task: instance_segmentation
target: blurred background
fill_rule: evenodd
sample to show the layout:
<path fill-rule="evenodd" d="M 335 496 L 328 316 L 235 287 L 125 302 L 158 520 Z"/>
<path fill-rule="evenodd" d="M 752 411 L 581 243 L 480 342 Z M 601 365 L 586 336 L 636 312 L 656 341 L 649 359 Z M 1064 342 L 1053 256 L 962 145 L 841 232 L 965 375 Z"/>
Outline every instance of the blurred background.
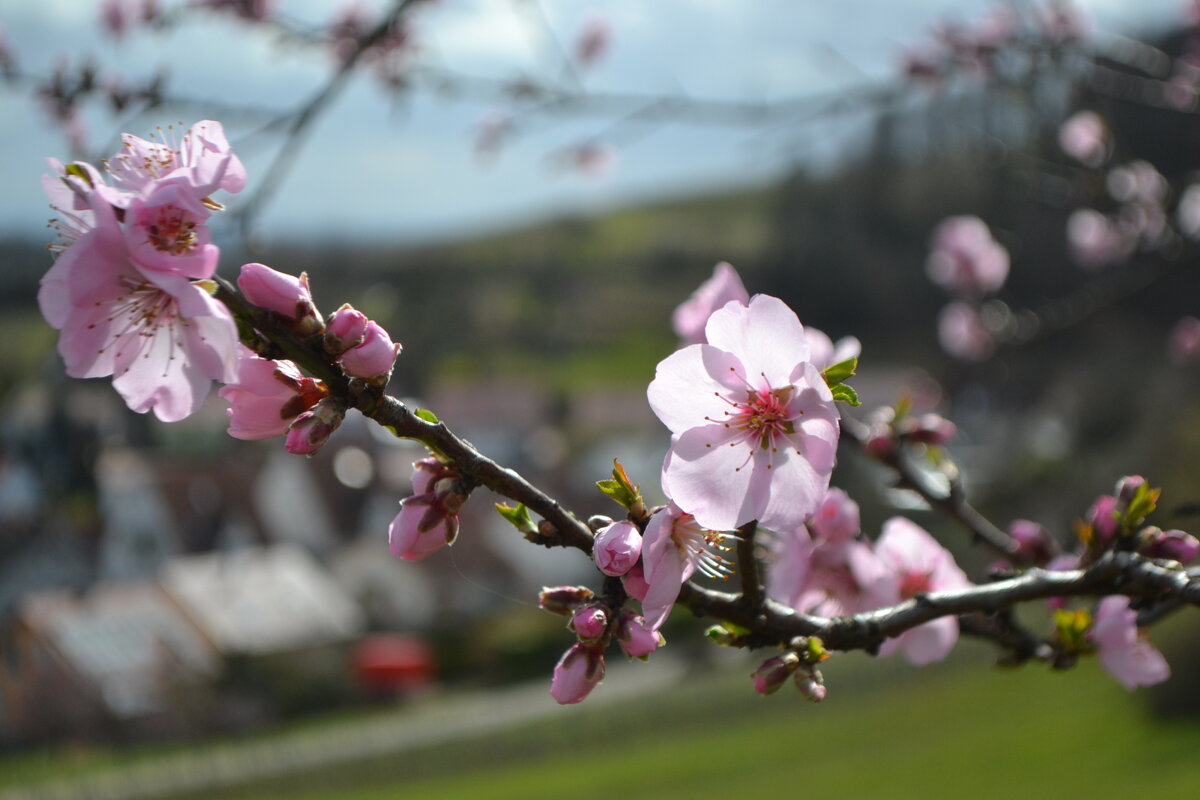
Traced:
<path fill-rule="evenodd" d="M 1006 796 L 1015 791 L 1178 792 L 1195 782 L 1197 624 L 1186 614 L 1154 630 L 1176 674 L 1163 688 L 1130 696 L 1087 661 L 1068 673 L 991 671 L 989 648 L 967 642 L 951 662 L 921 671 L 855 654 L 833 660 L 822 707 L 783 692 L 764 701 L 745 677 L 758 661 L 708 646 L 682 612 L 665 629 L 670 645 L 647 664 L 620 665 L 582 707 L 556 708 L 546 693 L 550 669 L 570 641 L 558 619 L 535 608 L 538 588 L 595 579 L 586 558 L 528 547 L 476 492 L 455 547 L 417 564 L 389 557 L 385 533 L 422 451 L 353 416 L 314 459 L 226 436 L 225 403 L 214 395 L 199 415 L 169 426 L 128 411 L 107 382 L 67 379 L 35 297 L 48 265 L 44 158 L 101 158 L 116 151 L 120 132 L 220 119 L 251 178 L 215 222 L 225 278 L 249 260 L 308 276 L 323 312 L 350 301 L 405 345 L 388 390 L 434 411 L 461 435 L 583 514 L 613 512 L 594 488 L 617 457 L 652 498 L 667 437 L 644 400 L 656 363 L 677 347 L 669 315 L 724 260 L 737 266 L 749 290 L 782 296 L 808 325 L 863 341 L 857 417 L 904 397 L 959 424 L 952 450 L 973 501 L 1002 527 L 1015 518 L 1038 519 L 1067 544 L 1073 522 L 1123 474 L 1140 473 L 1165 490 L 1159 526 L 1195 529 L 1200 428 L 1194 342 L 1178 333 L 1179 320 L 1197 312 L 1199 204 L 1184 201 L 1200 164 L 1200 14 L 1194 2 L 908 2 L 444 0 L 404 4 L 395 24 L 381 27 L 391 3 L 0 1 L 0 136 L 5 194 L 0 208 L 0 797 L 301 796 L 601 796 L 702 797 L 759 789 L 923 797 Z M 931 232 L 948 215 L 978 215 L 1012 256 L 1008 285 L 976 309 L 989 346 L 950 357 L 937 322 L 950 297 L 925 275 Z M 991 559 L 853 452 L 842 452 L 835 481 L 859 501 L 868 535 L 899 509 L 938 535 L 976 577 Z M 1064 153 L 1059 130 L 1081 108 L 1103 118 L 1105 143 L 1091 165 Z M 1083 207 L 1122 221 L 1120 242 L 1081 239 L 1068 222 Z M 1145 193 L 1123 188 L 1142 160 L 1158 171 Z"/>

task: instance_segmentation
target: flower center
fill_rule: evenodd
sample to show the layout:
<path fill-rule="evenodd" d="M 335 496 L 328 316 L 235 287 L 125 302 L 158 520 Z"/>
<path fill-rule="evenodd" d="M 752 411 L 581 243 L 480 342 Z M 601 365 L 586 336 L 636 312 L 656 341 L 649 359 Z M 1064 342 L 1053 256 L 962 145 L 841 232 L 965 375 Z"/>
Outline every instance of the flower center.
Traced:
<path fill-rule="evenodd" d="M 175 255 L 179 255 L 192 251 L 197 245 L 196 223 L 187 212 L 177 206 L 170 205 L 159 208 L 156 217 L 147 227 L 148 240 L 157 250 Z"/>
<path fill-rule="evenodd" d="M 788 407 L 788 403 L 794 390 L 791 386 L 778 390 L 752 390 L 748 392 L 746 404 L 736 404 L 736 411 L 732 423 L 744 433 L 748 439 L 757 442 L 762 449 L 771 448 L 777 436 L 794 433 L 794 427 Z"/>

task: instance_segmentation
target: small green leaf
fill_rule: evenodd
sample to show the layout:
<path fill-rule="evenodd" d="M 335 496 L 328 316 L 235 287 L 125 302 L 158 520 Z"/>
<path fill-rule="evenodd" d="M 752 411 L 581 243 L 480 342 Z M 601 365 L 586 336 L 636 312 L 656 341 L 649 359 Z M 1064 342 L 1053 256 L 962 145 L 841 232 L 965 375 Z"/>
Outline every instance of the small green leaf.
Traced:
<path fill-rule="evenodd" d="M 1121 523 L 1124 530 L 1131 531 L 1142 523 L 1148 515 L 1157 508 L 1157 502 L 1161 495 L 1161 488 L 1151 488 L 1146 484 L 1142 484 L 1136 491 L 1135 495 L 1129 502 Z"/>
<path fill-rule="evenodd" d="M 523 534 L 529 535 L 537 533 L 537 527 L 524 504 L 519 504 L 515 507 L 502 503 L 497 503 L 496 508 L 499 514 Z"/>
<path fill-rule="evenodd" d="M 426 422 L 433 424 L 437 424 L 439 420 L 435 413 L 428 409 L 418 408 L 414 413 L 414 415 Z"/>
<path fill-rule="evenodd" d="M 857 407 L 862 405 L 855 390 L 849 386 L 844 384 L 839 384 L 830 388 L 835 401 L 847 403 L 852 406 Z"/>
<path fill-rule="evenodd" d="M 614 467 L 611 480 L 603 480 L 596 483 L 597 488 L 603 493 L 628 510 L 633 510 L 635 506 L 641 503 L 640 487 L 634 485 L 619 460 L 614 459 Z"/>
<path fill-rule="evenodd" d="M 805 650 L 803 654 L 804 661 L 809 664 L 819 664 L 827 659 L 832 655 L 824 648 L 823 641 L 818 637 L 809 637 L 806 643 Z"/>
<path fill-rule="evenodd" d="M 826 382 L 831 388 L 843 383 L 847 379 L 855 374 L 858 362 L 858 358 L 850 358 L 828 367 L 823 370 L 822 374 Z"/>

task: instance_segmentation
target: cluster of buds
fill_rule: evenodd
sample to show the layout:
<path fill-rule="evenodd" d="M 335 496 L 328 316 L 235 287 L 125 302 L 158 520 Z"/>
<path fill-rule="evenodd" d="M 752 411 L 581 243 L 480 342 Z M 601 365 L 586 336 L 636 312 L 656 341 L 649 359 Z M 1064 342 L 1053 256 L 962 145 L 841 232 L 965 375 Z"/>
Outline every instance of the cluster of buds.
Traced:
<path fill-rule="evenodd" d="M 469 497 L 470 488 L 453 465 L 434 457 L 429 457 L 415 462 L 412 482 L 414 494 L 401 502 L 401 510 L 389 526 L 389 549 L 392 554 L 404 560 L 420 560 L 455 541 L 459 530 L 459 513 Z"/>
<path fill-rule="evenodd" d="M 348 304 L 344 304 L 325 322 L 314 304 L 306 273 L 295 276 L 283 273 L 259 263 L 250 263 L 243 266 L 237 282 L 244 295 L 251 303 L 278 314 L 289 328 L 302 337 L 321 335 L 325 352 L 337 358 L 346 376 L 364 380 L 371 385 L 382 386 L 387 383 L 396 359 L 402 349 L 400 344 L 394 343 L 382 327 Z"/>
<path fill-rule="evenodd" d="M 605 669 L 604 653 L 614 637 L 627 658 L 644 660 L 665 641 L 661 634 L 632 610 L 625 608 L 616 611 L 606 603 L 597 599 L 590 589 L 580 586 L 545 587 L 539 596 L 539 606 L 545 610 L 568 618 L 568 628 L 577 636 L 577 642 L 568 649 L 555 668 L 551 689 L 552 696 L 561 704 L 579 703 L 603 680 Z"/>
<path fill-rule="evenodd" d="M 790 677 L 799 692 L 809 700 L 815 703 L 821 702 L 827 694 L 822 672 L 815 666 L 829 657 L 820 640 L 814 637 L 802 641 L 799 648 L 786 650 L 783 654 L 765 660 L 751 676 L 754 682 L 755 690 L 762 695 L 774 694 Z"/>
<path fill-rule="evenodd" d="M 872 412 L 868 422 L 869 427 L 864 443 L 866 450 L 875 457 L 885 459 L 895 454 L 901 445 L 907 443 L 936 447 L 944 444 L 956 435 L 957 427 L 953 422 L 935 413 L 909 414 L 907 401 L 902 401 L 898 408 L 882 407 Z"/>

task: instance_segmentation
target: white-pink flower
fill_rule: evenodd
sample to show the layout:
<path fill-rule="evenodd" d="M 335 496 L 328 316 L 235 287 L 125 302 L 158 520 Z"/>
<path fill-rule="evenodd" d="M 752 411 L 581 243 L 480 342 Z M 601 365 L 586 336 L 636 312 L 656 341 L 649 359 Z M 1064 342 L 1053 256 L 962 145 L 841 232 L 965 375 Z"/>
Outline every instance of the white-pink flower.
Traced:
<path fill-rule="evenodd" d="M 172 126 L 157 131 L 163 141 L 151 141 L 123 133 L 121 150 L 107 161 L 107 167 L 117 188 L 138 194 L 153 182 L 177 176 L 182 177 L 191 187 L 197 199 L 206 198 L 218 189 L 233 193 L 241 192 L 246 182 L 246 171 L 229 144 L 220 122 L 203 120 L 182 131 Z"/>
<path fill-rule="evenodd" d="M 1085 110 L 1076 113 L 1061 125 L 1058 135 L 1059 146 L 1065 154 L 1087 166 L 1096 167 L 1103 163 L 1107 156 L 1109 143 L 1108 131 L 1101 117 L 1093 111 Z"/>
<path fill-rule="evenodd" d="M 728 262 L 721 262 L 716 265 L 712 276 L 698 287 L 689 299 L 675 309 L 672 319 L 673 328 L 684 345 L 705 343 L 705 327 L 711 314 L 731 301 L 736 301 L 743 305 L 749 304 L 749 295 L 735 269 Z"/>
<path fill-rule="evenodd" d="M 710 316 L 706 328 L 707 344 L 695 344 L 679 350 L 660 363 L 647 392 L 651 407 L 674 435 L 664 463 L 662 481 L 666 494 L 708 530 L 731 530 L 755 519 L 773 531 L 799 527 L 824 496 L 835 461 L 839 429 L 839 414 L 826 383 L 809 359 L 804 330 L 793 311 L 777 298 L 758 294 L 745 306 L 733 300 Z"/>
<path fill-rule="evenodd" d="M 968 588 L 971 584 L 950 553 L 927 532 L 906 518 L 894 517 L 884 523 L 883 532 L 875 546 L 876 553 L 896 578 L 901 599 L 908 599 L 921 593 Z M 912 664 L 922 665 L 944 659 L 953 647 L 959 633 L 957 620 L 951 616 L 936 619 L 918 626 L 884 642 L 879 653 L 885 656 L 900 650 Z"/>
<path fill-rule="evenodd" d="M 1170 678 L 1170 668 L 1163 656 L 1138 630 L 1136 612 L 1129 608 L 1129 598 L 1122 596 L 1109 596 L 1100 601 L 1087 637 L 1096 647 L 1098 661 L 1108 673 L 1129 690 L 1162 682 Z"/>
<path fill-rule="evenodd" d="M 990 357 L 996 348 L 996 340 L 984 324 L 976 308 L 967 302 L 953 301 L 945 306 L 939 313 L 937 322 L 939 342 L 943 350 L 952 356 L 964 361 L 983 361 Z"/>
<path fill-rule="evenodd" d="M 138 269 L 131 258 L 123 232 L 108 201 L 94 192 L 90 213 L 77 219 L 94 227 L 81 233 L 74 243 L 64 249 L 41 283 L 38 300 L 46 320 L 61 332 L 58 348 L 71 377 L 113 377 L 113 384 L 131 409 L 140 413 L 151 410 L 163 421 L 178 421 L 198 409 L 214 379 L 229 383 L 236 379 L 237 331 L 230 312 L 204 289 L 175 272 Z"/>
<path fill-rule="evenodd" d="M 685 513 L 673 502 L 652 516 L 646 527 L 641 550 L 644 580 L 647 587 L 641 600 L 645 624 L 655 631 L 665 622 L 677 598 L 682 584 L 697 570 L 708 576 L 725 578 L 732 572 L 729 562 L 716 551 L 730 549 L 726 541 L 735 538 L 723 533 L 707 529 L 698 524 L 692 515 Z"/>

